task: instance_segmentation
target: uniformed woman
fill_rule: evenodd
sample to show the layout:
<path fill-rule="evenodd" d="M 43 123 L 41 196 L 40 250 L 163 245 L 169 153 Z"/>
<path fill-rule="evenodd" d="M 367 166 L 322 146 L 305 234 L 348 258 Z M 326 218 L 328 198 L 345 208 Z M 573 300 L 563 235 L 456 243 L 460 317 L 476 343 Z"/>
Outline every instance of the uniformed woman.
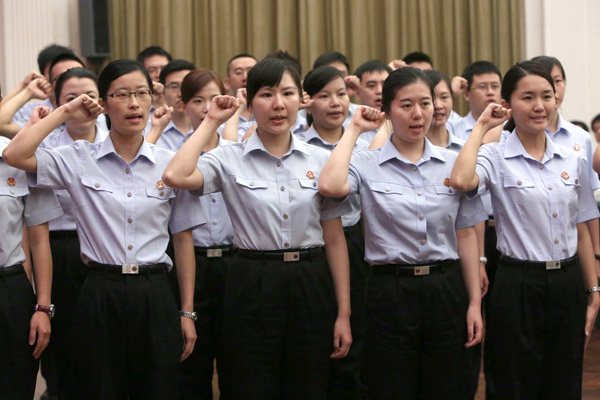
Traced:
<path fill-rule="evenodd" d="M 54 306 L 51 302 L 52 267 L 48 234 L 48 221 L 63 215 L 56 197 L 50 190 L 29 189 L 25 173 L 6 164 L 2 154 L 10 140 L 0 136 L 0 224 L 2 235 L 0 242 L 0 330 L 1 334 L 0 347 L 0 399 L 32 400 L 34 396 L 40 356 L 48 344 L 50 337 L 50 320 L 54 314 Z M 27 258 L 22 246 L 24 238 L 24 223 L 27 227 L 25 234 L 29 242 L 33 258 L 33 274 L 35 285 L 35 295 L 32 287 L 32 271 L 25 268 Z"/>
<path fill-rule="evenodd" d="M 329 357 L 345 357 L 351 341 L 349 322 L 350 315 L 348 257 L 340 216 L 350 208 L 346 203 L 323 198 L 317 191 L 320 171 L 330 153 L 296 139 L 290 131 L 295 121 L 300 102 L 301 85 L 297 73 L 279 59 L 265 59 L 249 70 L 246 99 L 259 128 L 246 142 L 219 147 L 200 157 L 202 151 L 216 129 L 234 113 L 238 105 L 237 99 L 225 95 L 214 98 L 205 120 L 173 159 L 163 176 L 166 183 L 174 187 L 197 190 L 201 194 L 222 192 L 234 229 L 234 244 L 237 249 L 226 279 L 223 341 L 228 395 L 231 399 L 325 399 L 328 381 Z"/>
<path fill-rule="evenodd" d="M 350 272 L 351 326 L 353 342 L 347 357 L 332 360 L 328 399 L 362 399 L 365 395 L 364 386 L 360 379 L 359 359 L 363 344 L 364 326 L 364 298 L 369 266 L 364 260 L 364 238 L 360 224 L 361 215 L 360 196 L 354 195 L 348 200 L 353 210 L 341 218 L 349 254 Z M 338 69 L 328 66 L 323 66 L 313 70 L 307 74 L 303 82 L 303 89 L 312 98 L 307 109 L 307 121 L 310 126 L 308 130 L 297 133 L 296 137 L 310 144 L 332 151 L 342 137 L 344 130 L 343 124 L 347 118 L 350 102 L 343 74 Z M 366 150 L 370 144 L 359 138 L 353 150 Z"/>
<path fill-rule="evenodd" d="M 79 294 L 85 278 L 86 268 L 81 259 L 79 243 L 76 227 L 73 204 L 67 190 L 56 190 L 55 193 L 65 214 L 60 217 L 49 222 L 50 238 L 52 253 L 53 271 L 52 280 L 54 304 L 60 311 L 53 320 L 53 327 L 52 341 L 49 347 L 51 358 L 55 364 L 59 394 L 64 386 L 65 373 L 68 365 L 69 346 L 69 332 L 73 315 Z M 58 106 L 65 104 L 84 94 L 93 99 L 98 99 L 97 76 L 89 70 L 82 68 L 72 68 L 60 75 L 55 84 L 55 98 Z M 97 128 L 96 119 L 85 121 L 68 120 L 64 126 L 51 134 L 39 145 L 44 148 L 54 148 L 65 145 L 69 145 L 78 140 L 85 140 L 91 143 L 100 143 L 106 139 L 108 132 Z M 45 352 L 44 357 L 49 355 Z"/>
<path fill-rule="evenodd" d="M 141 65 L 133 60 L 118 60 L 109 64 L 102 72 L 98 81 L 100 104 L 87 95 L 82 95 L 58 108 L 43 120 L 18 134 L 4 151 L 7 163 L 31 173 L 30 180 L 36 187 L 67 190 L 73 202 L 82 258 L 89 268 L 73 317 L 71 356 L 72 362 L 66 382 L 69 399 L 154 399 L 177 398 L 179 362 L 191 353 L 196 336 L 193 321 L 194 256 L 191 229 L 205 222 L 198 200 L 186 192 L 179 192 L 162 184 L 161 175 L 174 153 L 146 143 L 142 135 L 151 105 L 151 80 Z M 88 121 L 98 116 L 103 106 L 111 132 L 106 140 L 97 144 L 81 141 L 52 149 L 35 149 L 54 128 L 69 120 Z M 169 236 L 168 227 L 173 232 L 181 293 L 182 311 L 178 312 L 176 303 L 167 280 L 167 270 L 172 263 L 165 252 Z"/>
<path fill-rule="evenodd" d="M 363 355 L 363 377 L 370 399 L 460 399 L 465 346 L 472 346 L 480 342 L 482 329 L 477 242 L 473 226 L 486 218 L 479 198 L 469 202 L 463 194 L 449 187 L 449 179 L 456 152 L 433 146 L 425 137 L 433 115 L 433 89 L 421 70 L 407 67 L 393 71 L 384 83 L 382 108 L 393 127 L 393 135 L 380 149 L 351 152 L 360 133 L 376 129 L 385 114 L 367 107 L 359 108 L 323 170 L 319 184 L 321 194 L 337 198 L 360 192 L 365 227 L 366 261 L 372 266 L 367 286 L 365 345 Z"/>
<path fill-rule="evenodd" d="M 489 297 L 486 357 L 490 358 L 490 370 L 486 376 L 487 388 L 493 399 L 581 399 L 581 393 L 584 344 L 600 305 L 590 236 L 586 222 L 599 216 L 590 186 L 588 168 L 584 159 L 574 150 L 555 144 L 545 131 L 556 107 L 553 79 L 539 63 L 527 61 L 515 65 L 506 73 L 502 85 L 503 105 L 490 105 L 480 117 L 456 162 L 451 179 L 454 188 L 467 191 L 490 190 L 496 223 L 498 249 L 502 253 Z M 506 121 L 510 114 L 510 120 L 504 128 L 512 132 L 504 141 L 480 146 L 483 135 L 490 129 Z"/>

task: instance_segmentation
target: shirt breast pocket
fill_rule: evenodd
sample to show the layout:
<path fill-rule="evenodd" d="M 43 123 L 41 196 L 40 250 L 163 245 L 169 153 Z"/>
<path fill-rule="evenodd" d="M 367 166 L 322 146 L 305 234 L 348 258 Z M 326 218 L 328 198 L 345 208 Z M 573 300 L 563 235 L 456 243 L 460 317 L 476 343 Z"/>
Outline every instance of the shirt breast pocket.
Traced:
<path fill-rule="evenodd" d="M 435 191 L 438 196 L 455 196 L 461 193 L 448 186 L 442 185 L 435 185 Z"/>
<path fill-rule="evenodd" d="M 580 181 L 578 176 L 571 176 L 567 179 L 561 176 L 560 181 L 558 185 L 561 191 L 559 199 L 560 202 L 564 202 L 564 204 L 568 209 L 570 215 L 576 215 L 579 207 L 579 197 L 578 188 L 581 186 Z"/>
<path fill-rule="evenodd" d="M 161 189 L 155 188 L 147 188 L 145 189 L 147 197 L 148 197 L 152 199 L 156 199 L 162 201 L 167 201 L 171 199 L 176 197 L 175 191 L 174 189 L 165 187 L 165 188 Z"/>
<path fill-rule="evenodd" d="M 507 209 L 518 207 L 531 207 L 535 201 L 535 194 L 536 184 L 534 180 L 530 178 L 524 178 L 516 176 L 504 176 L 503 188 L 505 192 L 507 200 Z"/>
<path fill-rule="evenodd" d="M 251 178 L 236 177 L 236 184 L 237 197 L 242 203 L 249 204 L 253 204 L 250 202 L 264 202 L 266 199 L 268 187 L 268 181 L 266 180 Z"/>
<path fill-rule="evenodd" d="M 360 200 L 363 200 L 363 208 L 368 208 L 376 203 L 379 204 L 380 208 L 386 210 L 393 210 L 401 201 L 400 196 L 402 196 L 404 192 L 404 186 L 389 182 L 370 182 L 369 184 L 373 196 L 362 196 Z"/>
<path fill-rule="evenodd" d="M 0 187 L 0 196 L 5 196 L 14 198 L 18 198 L 23 197 L 29 194 L 29 191 L 27 186 L 20 186 L 6 187 L 2 186 L 4 187 Z"/>
<path fill-rule="evenodd" d="M 94 177 L 86 176 L 81 176 L 81 183 L 84 189 L 81 197 L 78 202 L 77 206 L 80 207 L 94 203 L 104 198 L 111 201 L 113 197 L 114 187 L 110 182 Z"/>

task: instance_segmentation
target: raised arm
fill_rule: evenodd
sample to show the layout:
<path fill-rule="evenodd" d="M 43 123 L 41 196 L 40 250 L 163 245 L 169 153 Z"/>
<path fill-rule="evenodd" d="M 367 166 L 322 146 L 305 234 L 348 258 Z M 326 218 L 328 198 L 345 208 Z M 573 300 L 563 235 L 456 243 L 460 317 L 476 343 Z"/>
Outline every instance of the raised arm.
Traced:
<path fill-rule="evenodd" d="M 451 186 L 457 190 L 466 192 L 477 188 L 479 184 L 479 178 L 476 172 L 476 165 L 478 152 L 485 134 L 490 130 L 503 123 L 510 117 L 510 111 L 497 104 L 489 104 L 476 123 L 467 141 L 456 159 L 450 178 Z"/>
<path fill-rule="evenodd" d="M 89 121 L 94 119 L 102 112 L 103 108 L 99 105 L 97 101 L 86 95 L 82 95 L 74 100 L 58 108 L 45 118 L 34 124 L 21 130 L 8 145 L 3 152 L 3 157 L 7 164 L 19 169 L 32 173 L 37 172 L 37 160 L 35 156 L 35 152 L 42 141 L 58 126 L 70 119 L 81 121 Z"/>
<path fill-rule="evenodd" d="M 151 128 L 145 139 L 148 143 L 155 144 L 158 140 L 171 119 L 173 108 L 165 105 L 155 109 L 156 110 L 152 113 L 151 122 Z"/>
<path fill-rule="evenodd" d="M 361 106 L 356 111 L 349 125 L 321 172 L 319 179 L 319 192 L 325 196 L 330 197 L 338 198 L 346 196 L 350 191 L 350 187 L 347 181 L 350 162 L 353 150 L 357 140 L 360 134 L 377 128 L 384 117 L 384 113 L 372 108 L 365 106 Z"/>
<path fill-rule="evenodd" d="M 169 187 L 188 190 L 195 190 L 203 188 L 204 184 L 204 178 L 201 172 L 196 168 L 199 157 L 210 138 L 221 124 L 227 120 L 235 113 L 239 106 L 239 102 L 235 97 L 229 96 L 216 96 L 212 101 L 207 115 L 201 124 L 176 154 L 170 162 L 163 174 L 163 180 Z"/>
<path fill-rule="evenodd" d="M 392 126 L 390 121 L 386 120 L 381 126 L 373 139 L 370 144 L 369 149 L 377 149 L 383 147 L 389 138 L 392 133 Z"/>
<path fill-rule="evenodd" d="M 31 99 L 48 99 L 48 93 L 53 89 L 44 77 L 36 77 L 30 81 L 28 85 L 23 89 L 15 93 L 11 92 L 11 97 L 3 100 L 2 108 L 0 108 L 0 135 L 5 136 L 10 138 L 14 137 L 20 128 L 18 124 L 12 121 L 18 110 Z"/>

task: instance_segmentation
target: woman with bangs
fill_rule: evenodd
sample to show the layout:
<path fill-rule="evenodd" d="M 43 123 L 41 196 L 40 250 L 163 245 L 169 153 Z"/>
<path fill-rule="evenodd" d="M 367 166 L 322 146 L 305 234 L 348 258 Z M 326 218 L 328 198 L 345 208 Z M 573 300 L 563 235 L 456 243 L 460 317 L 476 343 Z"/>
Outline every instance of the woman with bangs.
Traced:
<path fill-rule="evenodd" d="M 31 186 L 67 191 L 72 200 L 82 259 L 87 266 L 87 273 L 72 318 L 70 361 L 61 396 L 66 399 L 154 399 L 177 398 L 179 391 L 179 363 L 191 353 L 196 336 L 194 325 L 193 300 L 194 265 L 192 229 L 206 222 L 198 201 L 188 193 L 169 188 L 161 180 L 162 172 L 172 157 L 172 152 L 147 143 L 142 135 L 151 106 L 151 80 L 143 66 L 133 60 L 116 60 L 107 65 L 98 78 L 98 102 L 85 93 L 63 104 L 41 121 L 20 132 L 3 152 L 6 162 L 28 172 Z M 95 119 L 103 110 L 106 114 L 110 133 L 106 140 L 99 143 L 78 140 L 67 146 L 37 149 L 49 133 L 64 122 L 79 121 L 82 125 Z M 165 252 L 169 238 L 169 228 L 173 234 L 181 296 L 182 311 L 178 312 L 177 305 L 167 279 L 167 271 L 173 263 Z"/>
<path fill-rule="evenodd" d="M 405 67 L 392 72 L 383 84 L 383 112 L 368 107 L 360 106 L 323 170 L 318 190 L 325 195 L 337 198 L 360 193 L 365 229 L 365 259 L 371 266 L 366 292 L 366 327 L 362 360 L 362 377 L 367 387 L 369 399 L 463 399 L 464 348 L 476 345 L 481 341 L 482 327 L 477 242 L 474 225 L 487 218 L 479 199 L 469 200 L 462 194 L 449 187 L 449 177 L 457 153 L 432 145 L 426 137 L 433 115 L 434 88 L 421 70 Z M 393 133 L 381 149 L 352 152 L 360 133 L 376 129 L 384 116 L 391 121 Z"/>
<path fill-rule="evenodd" d="M 247 141 L 219 147 L 201 156 L 202 152 L 217 128 L 234 114 L 239 104 L 237 99 L 227 96 L 215 97 L 201 125 L 173 159 L 163 176 L 166 183 L 174 187 L 196 191 L 201 195 L 222 192 L 233 227 L 235 252 L 232 258 L 225 284 L 223 335 L 223 351 L 227 399 L 326 399 L 329 371 L 329 357 L 339 358 L 346 356 L 351 340 L 349 321 L 350 312 L 348 266 L 348 256 L 340 218 L 349 208 L 346 204 L 323 198 L 317 191 L 320 171 L 328 156 L 328 152 L 300 141 L 291 132 L 300 106 L 301 86 L 298 74 L 281 60 L 265 58 L 249 71 L 247 85 L 247 103 L 256 120 L 257 130 Z"/>
<path fill-rule="evenodd" d="M 598 218 L 598 210 L 592 194 L 589 178 L 589 168 L 584 157 L 575 150 L 557 145 L 546 131 L 556 111 L 555 89 L 552 75 L 538 62 L 526 61 L 515 65 L 505 74 L 502 84 L 502 105 L 489 105 L 479 119 L 455 163 L 451 178 L 451 185 L 458 190 L 478 192 L 490 190 L 498 239 L 497 246 L 501 254 L 488 301 L 487 314 L 486 355 L 490 367 L 486 374 L 486 389 L 490 398 L 506 400 L 533 399 L 580 399 L 582 392 L 582 376 L 584 348 L 600 305 L 592 244 L 588 224 L 590 220 Z M 508 120 L 505 129 L 511 132 L 503 141 L 480 146 L 485 133 Z"/>

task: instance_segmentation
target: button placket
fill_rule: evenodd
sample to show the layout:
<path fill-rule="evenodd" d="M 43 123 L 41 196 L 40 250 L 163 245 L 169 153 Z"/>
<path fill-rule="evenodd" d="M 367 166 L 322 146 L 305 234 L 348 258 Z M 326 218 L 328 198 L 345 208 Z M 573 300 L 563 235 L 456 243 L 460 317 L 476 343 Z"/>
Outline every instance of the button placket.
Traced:
<path fill-rule="evenodd" d="M 555 190 L 553 181 L 556 181 L 556 177 L 552 177 L 553 173 L 552 168 L 548 168 L 544 167 L 539 169 L 539 175 L 542 181 L 542 189 L 548 197 L 549 203 L 549 210 L 560 210 L 559 203 L 560 190 Z M 561 226 L 561 219 L 557 211 L 548 213 L 546 218 L 549 218 L 552 241 L 552 251 L 553 259 L 562 259 L 562 248 L 563 246 L 560 239 L 562 229 Z M 560 172 L 558 172 L 558 173 L 560 177 Z"/>
<path fill-rule="evenodd" d="M 125 231 L 124 246 L 126 250 L 126 255 L 125 259 L 127 263 L 135 263 L 136 258 L 135 255 L 135 247 L 136 225 L 137 220 L 136 209 L 135 183 L 131 167 L 128 166 L 123 169 L 123 176 L 124 186 L 122 190 L 124 195 L 125 209 Z"/>
<path fill-rule="evenodd" d="M 291 218 L 289 218 L 291 214 L 290 197 L 290 183 L 286 172 L 285 165 L 283 160 L 276 160 L 274 169 L 276 177 L 276 189 L 279 199 L 279 204 L 280 208 L 279 213 L 279 220 L 281 228 L 281 243 L 284 248 L 288 248 L 292 240 Z M 283 217 L 287 215 L 288 218 Z"/>
<path fill-rule="evenodd" d="M 427 244 L 427 218 L 426 220 L 427 202 L 423 178 L 418 167 L 413 165 L 411 168 L 413 173 L 411 173 L 415 196 L 415 214 L 417 231 L 414 239 L 417 243 L 418 247 L 419 255 L 423 254 L 425 245 Z"/>

